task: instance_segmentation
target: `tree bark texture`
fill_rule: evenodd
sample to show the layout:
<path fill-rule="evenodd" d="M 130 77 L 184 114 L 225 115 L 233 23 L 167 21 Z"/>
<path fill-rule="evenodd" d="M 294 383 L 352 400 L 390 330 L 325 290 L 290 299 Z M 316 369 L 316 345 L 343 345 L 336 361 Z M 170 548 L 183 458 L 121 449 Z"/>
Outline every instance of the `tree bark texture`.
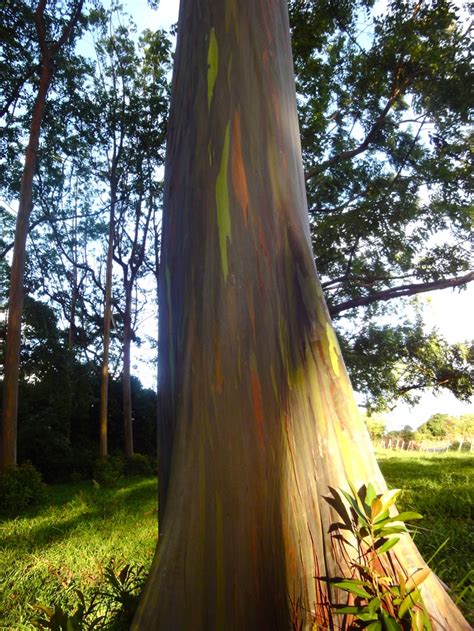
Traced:
<path fill-rule="evenodd" d="M 47 95 L 53 75 L 53 58 L 48 54 L 44 55 L 38 91 L 33 110 L 29 139 L 26 151 L 21 183 L 12 262 L 8 307 L 7 336 L 4 367 L 3 402 L 1 437 L 0 467 L 4 468 L 17 464 L 17 434 L 18 388 L 21 337 L 21 325 L 24 297 L 24 275 L 26 252 L 26 243 L 29 227 L 29 221 L 33 204 L 32 197 L 33 180 L 36 168 L 42 118 Z"/>
<path fill-rule="evenodd" d="M 241 630 L 330 628 L 327 602 L 333 598 L 323 577 L 341 575 L 346 554 L 332 541 L 327 529 L 338 517 L 323 499 L 329 486 L 348 489 L 348 480 L 358 487 L 371 481 L 381 493 L 385 485 L 361 421 L 317 277 L 311 247 L 298 126 L 287 8 L 285 0 L 181 0 L 165 180 L 165 205 L 160 273 L 159 496 L 160 538 L 151 574 L 132 628 L 143 630 Z M 469 629 L 434 575 L 429 576 L 423 593 L 436 629 Z M 424 563 L 408 537 L 391 557 L 408 573 Z"/>
<path fill-rule="evenodd" d="M 108 426 L 107 418 L 108 416 L 108 396 L 110 336 L 112 320 L 112 288 L 113 256 L 115 225 L 115 211 L 117 191 L 116 176 L 116 161 L 115 156 L 112 162 L 111 177 L 111 195 L 109 221 L 108 244 L 106 267 L 105 299 L 104 304 L 103 354 L 101 370 L 100 403 L 99 440 L 99 454 L 101 458 L 105 458 L 108 454 L 107 432 Z"/>
<path fill-rule="evenodd" d="M 123 352 L 123 367 L 122 382 L 123 406 L 124 451 L 127 457 L 131 457 L 134 453 L 133 444 L 132 410 L 130 365 L 131 359 L 131 348 L 132 326 L 131 320 L 133 279 L 124 280 L 125 298 L 124 325 Z"/>

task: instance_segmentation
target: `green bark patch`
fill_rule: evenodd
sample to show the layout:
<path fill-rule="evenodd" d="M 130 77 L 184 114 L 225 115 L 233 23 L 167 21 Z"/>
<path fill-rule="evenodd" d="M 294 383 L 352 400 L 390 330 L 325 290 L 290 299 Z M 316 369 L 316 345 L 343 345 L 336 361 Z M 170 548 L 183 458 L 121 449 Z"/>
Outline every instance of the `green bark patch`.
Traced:
<path fill-rule="evenodd" d="M 208 109 L 210 109 L 212 101 L 215 84 L 217 76 L 218 68 L 218 45 L 216 37 L 214 28 L 212 28 L 210 32 L 210 37 L 207 62 L 208 62 Z"/>
<path fill-rule="evenodd" d="M 219 241 L 222 269 L 225 281 L 227 281 L 228 273 L 228 263 L 227 240 L 231 241 L 231 221 L 229 207 L 228 174 L 229 151 L 230 137 L 230 123 L 228 123 L 226 129 L 224 143 L 219 171 L 216 183 L 216 194 L 217 220 L 219 235 Z"/>

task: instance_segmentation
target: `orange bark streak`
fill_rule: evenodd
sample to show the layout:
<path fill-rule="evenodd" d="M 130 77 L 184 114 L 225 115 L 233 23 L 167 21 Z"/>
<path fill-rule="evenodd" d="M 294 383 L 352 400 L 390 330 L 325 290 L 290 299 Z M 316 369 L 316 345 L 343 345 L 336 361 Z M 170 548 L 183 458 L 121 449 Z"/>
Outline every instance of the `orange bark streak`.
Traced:
<path fill-rule="evenodd" d="M 235 193 L 238 202 L 241 208 L 245 225 L 247 226 L 248 217 L 249 199 L 247 180 L 242 156 L 241 135 L 240 114 L 236 110 L 233 117 L 232 138 L 232 180 Z"/>
<path fill-rule="evenodd" d="M 260 445 L 263 449 L 265 447 L 264 430 L 263 401 L 262 397 L 260 381 L 257 373 L 252 370 L 251 373 L 251 380 L 253 403 L 255 415 L 257 433 L 257 437 Z"/>

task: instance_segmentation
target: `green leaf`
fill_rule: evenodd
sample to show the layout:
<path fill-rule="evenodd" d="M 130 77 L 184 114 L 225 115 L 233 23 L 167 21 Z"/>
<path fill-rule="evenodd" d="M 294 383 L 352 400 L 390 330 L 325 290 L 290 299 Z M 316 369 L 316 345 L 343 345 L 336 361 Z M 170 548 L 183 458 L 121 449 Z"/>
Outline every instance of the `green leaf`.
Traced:
<path fill-rule="evenodd" d="M 334 613 L 341 614 L 351 614 L 358 615 L 366 613 L 368 611 L 368 607 L 348 606 L 344 606 L 342 607 L 337 607 L 333 609 Z"/>
<path fill-rule="evenodd" d="M 366 526 L 367 524 L 366 518 L 363 512 L 360 508 L 357 502 L 350 494 L 345 491 L 341 489 L 341 491 L 345 498 L 361 520 L 363 521 Z"/>
<path fill-rule="evenodd" d="M 402 491 L 399 489 L 393 489 L 386 492 L 380 496 L 383 508 L 383 512 L 387 510 L 395 503 L 397 498 Z"/>
<path fill-rule="evenodd" d="M 399 618 L 402 619 L 408 611 L 410 609 L 421 599 L 421 595 L 418 589 L 417 591 L 413 591 L 406 596 L 402 602 L 399 608 L 398 613 Z"/>
<path fill-rule="evenodd" d="M 407 512 L 403 512 L 398 515 L 398 520 L 403 522 L 408 521 L 423 519 L 422 515 L 416 512 L 412 511 L 405 511 Z"/>
<path fill-rule="evenodd" d="M 368 507 L 371 507 L 373 503 L 374 499 L 376 499 L 377 495 L 375 490 L 371 482 L 370 481 L 367 485 L 365 500 Z"/>
<path fill-rule="evenodd" d="M 395 537 L 387 540 L 378 548 L 376 547 L 378 554 L 382 554 L 385 553 L 392 548 L 400 541 L 400 537 Z"/>
<path fill-rule="evenodd" d="M 401 627 L 397 621 L 386 614 L 384 614 L 383 617 L 383 627 L 384 631 L 401 631 Z"/>
<path fill-rule="evenodd" d="M 378 618 L 377 614 L 371 613 L 361 613 L 357 615 L 357 618 L 362 621 L 373 621 L 378 619 Z"/>
<path fill-rule="evenodd" d="M 381 529 L 377 529 L 376 532 L 379 536 L 381 536 L 385 537 L 392 534 L 404 534 L 408 531 L 404 525 L 397 526 L 397 525 L 390 526 L 392 525 L 388 525 L 388 527 L 382 527 Z"/>
<path fill-rule="evenodd" d="M 368 599 L 372 598 L 372 594 L 368 592 L 363 588 L 359 582 L 353 582 L 348 580 L 346 581 L 342 581 L 334 583 L 334 586 L 340 589 L 351 593 L 357 596 Z"/>
<path fill-rule="evenodd" d="M 382 631 L 382 624 L 379 620 L 372 622 L 367 626 L 365 627 L 366 631 Z"/>
<path fill-rule="evenodd" d="M 369 612 L 372 613 L 376 612 L 380 607 L 381 602 L 379 598 L 374 598 L 369 602 L 368 606 Z"/>

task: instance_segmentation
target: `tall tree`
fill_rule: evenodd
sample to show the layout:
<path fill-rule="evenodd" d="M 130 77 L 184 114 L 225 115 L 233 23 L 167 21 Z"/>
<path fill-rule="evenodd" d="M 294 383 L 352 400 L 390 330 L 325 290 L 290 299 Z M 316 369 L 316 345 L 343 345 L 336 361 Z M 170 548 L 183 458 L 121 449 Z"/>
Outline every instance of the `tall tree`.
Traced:
<path fill-rule="evenodd" d="M 68 41 L 80 17 L 84 0 L 67 3 L 69 15 L 66 21 L 63 13 L 64 7 L 59 7 L 60 18 L 55 21 L 47 13 L 48 0 L 39 0 L 32 16 L 36 32 L 36 42 L 39 49 L 39 61 L 38 65 L 39 81 L 32 113 L 29 136 L 21 180 L 18 210 L 17 214 L 8 306 L 7 341 L 4 366 L 4 387 L 2 421 L 2 442 L 0 456 L 0 468 L 16 464 L 19 359 L 21 338 L 21 319 L 24 295 L 23 282 L 27 234 L 33 202 L 32 195 L 33 180 L 36 167 L 41 126 L 47 95 L 54 75 L 54 60 L 60 50 Z M 52 6 L 53 15 L 56 8 Z M 56 28 L 50 26 L 52 21 Z"/>
<path fill-rule="evenodd" d="M 415 317 L 407 317 L 412 309 L 408 297 L 437 289 L 463 287 L 474 278 L 469 254 L 471 169 L 470 164 L 470 117 L 472 73 L 469 62 L 471 24 L 460 4 L 444 0 L 428 2 L 390 0 L 383 5 L 367 0 L 336 2 L 329 0 L 289 0 L 290 22 L 292 32 L 299 114 L 310 215 L 310 224 L 315 256 L 329 310 L 342 341 L 344 355 L 357 389 L 366 394 L 372 407 L 382 407 L 399 397 L 412 401 L 422 388 L 448 388 L 458 397 L 473 396 L 474 380 L 464 379 L 460 389 L 459 369 L 469 358 L 458 361 L 459 349 L 451 348 L 438 335 L 427 335 Z M 433 371 L 431 359 L 437 336 L 439 343 L 438 362 L 444 369 Z M 402 361 L 409 371 L 400 371 L 400 349 L 402 344 L 408 349 Z M 374 358 L 384 369 L 370 373 Z M 385 316 L 385 326 L 380 327 L 380 318 Z"/>
<path fill-rule="evenodd" d="M 137 45 L 130 33 L 134 28 L 131 22 L 125 28 L 120 7 L 113 6 L 108 17 L 108 34 L 103 27 L 102 36 L 97 44 L 100 78 L 97 95 L 102 107 L 97 135 L 101 137 L 101 149 L 107 156 L 107 185 L 110 197 L 110 207 L 104 318 L 104 346 L 102 370 L 100 431 L 101 435 L 100 455 L 106 455 L 108 359 L 112 310 L 112 276 L 114 259 L 122 268 L 124 297 L 123 309 L 118 308 L 123 318 L 123 370 L 124 446 L 127 455 L 132 455 L 133 451 L 130 363 L 131 344 L 133 335 L 132 320 L 132 294 L 145 258 L 145 248 L 151 216 L 157 211 L 158 196 L 155 171 L 163 162 L 160 151 L 155 150 L 163 144 L 167 105 L 167 83 L 166 76 L 169 51 L 169 43 L 163 32 L 144 31 L 140 39 L 141 52 L 137 50 Z"/>
<path fill-rule="evenodd" d="M 150 577 L 132 629 L 286 629 L 328 625 L 328 585 L 322 577 L 333 576 L 344 563 L 344 552 L 328 540 L 328 529 L 337 516 L 322 499 L 329 489 L 372 481 L 380 490 L 386 488 L 357 409 L 317 276 L 312 254 L 297 117 L 287 9 L 285 0 L 249 2 L 181 0 L 166 166 L 160 289 L 160 437 L 159 508 L 161 537 Z M 469 628 L 435 576 L 429 575 L 423 595 L 435 629 Z M 405 573 L 423 563 L 412 541 L 407 536 L 390 559 Z"/>

